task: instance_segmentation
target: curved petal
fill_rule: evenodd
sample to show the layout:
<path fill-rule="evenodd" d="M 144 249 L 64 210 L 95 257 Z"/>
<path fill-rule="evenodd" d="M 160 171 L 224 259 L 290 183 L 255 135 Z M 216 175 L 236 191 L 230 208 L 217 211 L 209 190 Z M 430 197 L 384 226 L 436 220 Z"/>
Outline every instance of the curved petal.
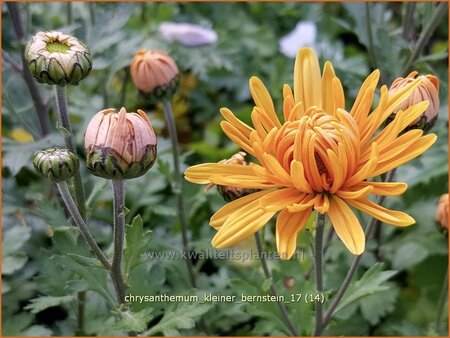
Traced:
<path fill-rule="evenodd" d="M 282 189 L 273 191 L 260 199 L 261 208 L 263 208 L 268 211 L 278 211 L 285 208 L 286 206 L 297 203 L 303 199 L 306 195 L 294 189 L 290 188 Z"/>
<path fill-rule="evenodd" d="M 225 221 L 234 213 L 238 211 L 243 208 L 246 208 L 248 204 L 256 200 L 272 191 L 273 190 L 263 190 L 265 191 L 256 192 L 240 198 L 228 203 L 216 212 L 210 219 L 210 225 L 216 229 L 222 226 Z"/>
<path fill-rule="evenodd" d="M 358 255 L 362 254 L 365 248 L 365 235 L 357 218 L 350 208 L 343 200 L 336 196 L 332 196 L 330 200 L 330 207 L 329 205 L 328 215 L 338 237 L 342 240 L 345 245 L 353 254 Z"/>
<path fill-rule="evenodd" d="M 347 200 L 347 202 L 356 208 L 385 223 L 397 226 L 408 226 L 414 224 L 415 220 L 407 214 L 399 211 L 390 210 L 383 207 L 373 202 L 366 198 L 362 198 L 357 200 Z"/>
<path fill-rule="evenodd" d="M 404 193 L 407 189 L 408 185 L 402 182 L 362 182 L 353 187 L 359 189 L 370 186 L 374 189 L 369 193 L 375 195 L 392 196 L 398 196 Z"/>
<path fill-rule="evenodd" d="M 335 78 L 335 74 L 331 62 L 327 61 L 324 66 L 322 78 L 322 85 L 323 105 L 323 109 L 326 113 L 333 116 L 335 112 L 334 97 L 333 79 Z"/>
<path fill-rule="evenodd" d="M 304 211 L 292 213 L 285 209 L 281 211 L 277 219 L 276 224 L 276 239 L 277 249 L 281 259 L 290 259 L 294 253 L 296 249 L 297 235 L 305 226 L 312 212 L 311 208 Z"/>
<path fill-rule="evenodd" d="M 296 58 L 294 70 L 294 94 L 295 102 L 303 102 L 305 109 L 307 109 L 312 106 L 322 107 L 322 100 L 321 79 L 319 62 L 313 50 L 309 48 L 302 48 L 298 53 Z"/>
<path fill-rule="evenodd" d="M 254 76 L 249 79 L 249 85 L 251 94 L 257 106 L 261 108 L 267 116 L 274 124 L 278 128 L 282 126 L 275 111 L 274 105 L 270 94 L 260 79 Z"/>
<path fill-rule="evenodd" d="M 355 185 L 353 187 L 341 190 L 335 194 L 345 200 L 350 199 L 358 199 L 362 197 L 368 196 L 369 194 L 373 193 L 373 187 L 370 185 L 365 186 Z"/>
<path fill-rule="evenodd" d="M 276 211 L 268 211 L 263 208 L 270 206 L 261 203 L 261 198 L 259 198 L 233 213 L 222 225 L 212 240 L 211 244 L 215 247 L 220 248 L 225 248 L 231 246 L 244 239 L 250 236 L 260 229 L 272 218 Z"/>

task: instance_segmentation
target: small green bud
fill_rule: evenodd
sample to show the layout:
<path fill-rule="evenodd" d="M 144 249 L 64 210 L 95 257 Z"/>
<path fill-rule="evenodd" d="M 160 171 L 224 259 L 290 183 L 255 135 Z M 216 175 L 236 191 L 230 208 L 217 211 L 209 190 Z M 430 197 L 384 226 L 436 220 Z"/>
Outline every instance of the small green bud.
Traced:
<path fill-rule="evenodd" d="M 141 176 L 147 172 L 155 162 L 157 154 L 156 137 L 150 122 L 146 114 L 141 110 L 137 110 L 137 113 L 127 113 L 123 107 L 117 114 L 114 109 L 108 109 L 101 111 L 94 116 L 88 125 L 85 137 L 85 144 L 87 169 L 94 175 L 108 179 L 129 179 Z"/>
<path fill-rule="evenodd" d="M 89 74 L 92 68 L 92 59 L 89 51 L 85 44 L 73 36 L 54 31 L 47 32 L 39 32 L 28 43 L 25 50 L 25 58 L 29 69 L 31 73 L 38 82 L 47 84 L 64 86 L 68 84 L 76 85 Z"/>
<path fill-rule="evenodd" d="M 79 167 L 79 161 L 77 156 L 73 153 L 66 149 L 51 148 L 38 152 L 35 156 L 33 163 L 34 168 L 39 175 L 56 183 L 67 180 L 75 175 Z"/>

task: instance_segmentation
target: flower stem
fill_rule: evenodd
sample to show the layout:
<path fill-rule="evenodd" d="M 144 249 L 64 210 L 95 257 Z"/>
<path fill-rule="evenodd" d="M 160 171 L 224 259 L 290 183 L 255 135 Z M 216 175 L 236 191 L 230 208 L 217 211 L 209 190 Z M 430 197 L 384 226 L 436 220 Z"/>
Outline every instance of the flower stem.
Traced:
<path fill-rule="evenodd" d="M 368 47 L 369 59 L 372 67 L 374 68 L 378 68 L 377 65 L 376 58 L 373 41 L 372 28 L 371 22 L 372 20 L 370 10 L 370 3 L 366 2 L 365 3 L 365 17 L 367 33 L 368 43 Z"/>
<path fill-rule="evenodd" d="M 317 218 L 316 224 L 315 245 L 315 252 L 314 256 L 315 260 L 314 268 L 315 272 L 316 288 L 316 293 L 321 293 L 323 290 L 323 245 L 324 227 L 326 219 L 326 214 L 317 213 Z M 315 332 L 321 332 L 322 321 L 322 317 L 323 309 L 321 301 L 315 303 L 315 315 L 316 319 L 315 324 Z"/>
<path fill-rule="evenodd" d="M 447 299 L 448 289 L 448 270 L 447 268 L 442 286 L 437 306 L 437 310 L 435 319 L 434 326 L 435 333 L 439 335 L 440 326 L 441 322 L 442 315 L 444 310 L 444 306 Z"/>
<path fill-rule="evenodd" d="M 21 74 L 27 86 L 35 108 L 38 119 L 41 132 L 41 136 L 45 136 L 49 134 L 50 130 L 50 125 L 48 109 L 47 105 L 44 102 L 36 83 L 27 67 L 27 63 L 24 56 L 24 47 L 25 31 L 21 17 L 19 4 L 15 2 L 6 2 L 7 7 L 10 15 L 12 24 L 18 41 L 21 46 L 21 62 L 22 60 Z"/>
<path fill-rule="evenodd" d="M 75 154 L 77 154 L 75 145 L 68 111 L 67 98 L 67 92 L 65 86 L 55 86 L 55 92 L 56 102 L 58 114 L 58 118 L 60 125 L 64 128 L 63 132 L 66 145 L 69 150 Z M 74 176 L 74 180 L 75 196 L 78 208 L 83 219 L 86 220 L 86 207 L 84 186 L 83 185 L 80 172 L 78 171 Z"/>
<path fill-rule="evenodd" d="M 111 277 L 115 286 L 115 288 L 119 304 L 125 303 L 125 296 L 126 288 L 122 273 L 122 260 L 125 232 L 125 212 L 124 189 L 124 180 L 112 180 L 113 191 L 114 225 L 114 248 L 111 272 Z"/>
<path fill-rule="evenodd" d="M 266 261 L 263 256 L 264 251 L 259 231 L 255 233 L 255 238 L 259 256 L 260 258 L 262 268 L 266 279 L 271 279 L 272 277 L 271 273 L 269 269 Z M 300 336 L 296 328 L 289 317 L 289 315 L 284 303 L 279 301 L 276 301 L 283 319 L 288 329 L 292 336 Z M 274 296 L 278 296 L 279 294 L 273 280 L 269 288 Z"/>
<path fill-rule="evenodd" d="M 404 40 L 408 41 L 412 39 L 412 30 L 414 27 L 414 15 L 416 4 L 415 2 L 407 2 L 405 5 L 405 13 L 403 17 L 402 27 L 403 33 L 402 32 L 403 38 Z"/>
<path fill-rule="evenodd" d="M 188 230 L 182 194 L 182 180 L 180 167 L 179 152 L 177 133 L 171 105 L 169 99 L 164 99 L 163 103 L 166 121 L 172 145 L 172 149 L 174 165 L 175 177 L 174 191 L 176 195 L 178 210 L 178 214 L 181 226 L 183 247 L 184 252 L 189 252 Z M 192 262 L 189 257 L 186 262 L 191 285 L 195 288 L 196 284 L 195 276 Z"/>
<path fill-rule="evenodd" d="M 104 266 L 106 269 L 111 270 L 111 264 L 108 258 L 104 254 L 97 244 L 80 213 L 71 195 L 66 181 L 56 183 L 56 184 L 62 198 L 71 216 L 76 225 L 80 230 L 83 237 L 93 252 Z"/>
<path fill-rule="evenodd" d="M 355 256 L 349 270 L 342 283 L 334 298 L 324 315 L 322 319 L 322 325 L 320 329 L 316 331 L 314 335 L 320 335 L 329 322 L 336 308 L 342 299 L 355 273 L 361 259 L 364 253 L 358 256 Z M 366 228 L 365 233 L 365 237 L 369 238 L 372 231 L 375 225 L 377 220 L 372 217 L 369 222 Z M 395 168 L 387 173 L 386 177 L 385 182 L 391 182 L 395 174 Z M 386 197 L 379 195 L 377 199 L 376 204 L 382 206 Z"/>
<path fill-rule="evenodd" d="M 431 18 L 426 27 L 422 31 L 411 55 L 403 69 L 402 72 L 403 75 L 406 76 L 419 56 L 433 34 L 438 25 L 443 18 L 447 12 L 446 6 L 448 6 L 447 2 L 440 2 L 435 9 L 433 14 Z"/>

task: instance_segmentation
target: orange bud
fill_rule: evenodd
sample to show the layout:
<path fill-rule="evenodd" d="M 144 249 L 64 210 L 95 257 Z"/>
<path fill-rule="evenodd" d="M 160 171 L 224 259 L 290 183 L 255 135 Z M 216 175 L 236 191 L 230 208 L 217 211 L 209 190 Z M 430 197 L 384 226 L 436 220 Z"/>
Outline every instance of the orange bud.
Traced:
<path fill-rule="evenodd" d="M 124 107 L 117 114 L 115 109 L 106 109 L 99 112 L 92 118 L 88 125 L 85 135 L 85 147 L 87 155 L 87 166 L 90 171 L 98 176 L 110 179 L 126 179 L 141 176 L 152 166 L 156 158 L 156 137 L 149 119 L 145 113 L 141 110 L 137 110 L 137 113 L 127 113 Z"/>
<path fill-rule="evenodd" d="M 418 77 L 422 81 L 419 85 L 406 100 L 401 103 L 396 109 L 396 111 L 402 110 L 403 111 L 412 106 L 423 101 L 428 101 L 429 105 L 425 112 L 410 125 L 410 127 L 422 129 L 426 131 L 430 130 L 437 118 L 440 106 L 439 99 L 439 81 L 437 77 L 432 75 L 422 75 Z M 389 90 L 389 94 L 392 94 L 414 81 L 418 74 L 415 70 L 405 78 L 397 78 L 392 84 Z"/>
<path fill-rule="evenodd" d="M 172 96 L 178 84 L 179 70 L 173 59 L 168 55 L 159 51 L 148 51 L 144 49 L 140 49 L 133 57 L 130 67 L 131 76 L 135 85 L 142 93 L 153 96 L 157 99 L 163 98 L 165 96 Z"/>
<path fill-rule="evenodd" d="M 448 229 L 448 223 L 449 203 L 449 194 L 443 194 L 440 198 L 438 204 L 435 217 L 436 221 L 440 224 L 442 228 L 447 229 Z"/>

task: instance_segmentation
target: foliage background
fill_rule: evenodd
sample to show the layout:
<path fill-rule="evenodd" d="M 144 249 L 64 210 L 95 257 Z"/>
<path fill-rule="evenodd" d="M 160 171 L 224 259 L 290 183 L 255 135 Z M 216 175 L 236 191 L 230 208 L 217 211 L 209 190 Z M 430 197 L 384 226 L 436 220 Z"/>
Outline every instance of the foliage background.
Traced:
<path fill-rule="evenodd" d="M 78 86 L 69 88 L 69 107 L 80 155 L 85 127 L 93 114 L 104 108 L 125 106 L 129 112 L 139 108 L 149 111 L 158 136 L 158 162 L 147 175 L 127 182 L 128 223 L 140 213 L 145 228 L 133 227 L 141 251 L 181 251 L 181 237 L 171 185 L 171 155 L 161 107 L 148 103 L 138 95 L 128 76 L 128 66 L 133 54 L 140 48 L 165 50 L 173 56 L 182 72 L 181 89 L 173 100 L 185 166 L 222 160 L 239 150 L 220 130 L 220 107 L 227 106 L 246 122 L 253 106 L 248 89 L 248 78 L 255 74 L 265 82 L 277 107 L 281 108 L 282 84 L 292 82 L 294 61 L 279 53 L 278 40 L 293 29 L 299 20 L 314 21 L 318 29 L 315 47 L 321 61 L 331 60 L 345 87 L 348 102 L 352 102 L 362 81 L 377 66 L 383 73 L 382 82 L 388 85 L 400 74 L 420 33 L 429 21 L 436 3 L 417 3 L 411 41 L 402 39 L 402 24 L 406 3 L 371 3 L 374 59 L 370 61 L 364 3 L 76 3 L 66 3 L 20 3 L 27 39 L 40 30 L 56 29 L 73 34 L 86 42 L 94 57 L 93 73 Z M 9 63 L 4 61 L 2 68 L 2 335 L 121 335 L 132 325 L 139 324 L 145 335 L 288 335 L 275 303 L 168 304 L 132 304 L 133 323 L 116 323 L 108 305 L 114 295 L 104 272 L 79 263 L 66 254 L 90 255 L 59 207 L 54 188 L 34 175 L 30 158 L 38 150 L 51 145 L 63 145 L 63 139 L 55 128 L 56 114 L 51 88 L 41 84 L 39 88 L 49 106 L 53 133 L 41 139 L 34 107 L 25 83 Z M 324 334 L 329 335 L 447 335 L 447 320 L 443 319 L 438 332 L 435 325 L 436 308 L 447 267 L 448 241 L 435 224 L 434 215 L 439 196 L 448 191 L 447 18 L 442 21 L 414 68 L 424 73 L 434 73 L 441 81 L 441 112 L 434 131 L 440 138 L 426 154 L 398 170 L 397 178 L 410 184 L 407 193 L 400 198 L 388 198 L 386 206 L 409 212 L 418 222 L 404 230 L 383 225 L 379 240 L 371 239 L 349 296 Z M 196 261 L 198 290 L 191 290 L 183 260 L 161 261 L 147 259 L 132 271 L 129 280 L 131 295 L 173 294 L 267 294 L 270 281 L 265 281 L 259 263 L 208 259 Z M 197 251 L 208 251 L 214 231 L 208 224 L 209 217 L 224 203 L 214 188 L 205 194 L 202 187 L 185 183 L 183 190 L 189 214 L 191 245 Z M 314 287 L 308 273 L 312 263 L 307 230 L 299 236 L 299 248 L 304 254 L 302 259 L 284 262 L 272 261 L 273 279 L 282 295 L 313 293 Z M 111 240 L 112 194 L 108 182 L 83 172 L 85 186 L 90 197 L 89 224 L 100 245 L 108 251 Z M 190 22 L 212 27 L 220 35 L 216 45 L 191 48 L 162 40 L 156 28 L 163 21 Z M 352 258 L 339 241 L 334 238 L 327 249 L 325 279 L 326 296 L 331 296 L 341 283 Z M 287 305 L 290 314 L 302 335 L 310 335 L 313 325 L 313 304 L 302 302 Z M 2 48 L 12 59 L 20 60 L 19 48 L 6 6 L 2 3 Z M 76 327 L 74 293 L 88 289 L 84 330 L 80 332 Z M 275 252 L 273 225 L 264 232 L 266 251 Z M 251 240 L 240 246 L 243 251 L 255 246 Z"/>

